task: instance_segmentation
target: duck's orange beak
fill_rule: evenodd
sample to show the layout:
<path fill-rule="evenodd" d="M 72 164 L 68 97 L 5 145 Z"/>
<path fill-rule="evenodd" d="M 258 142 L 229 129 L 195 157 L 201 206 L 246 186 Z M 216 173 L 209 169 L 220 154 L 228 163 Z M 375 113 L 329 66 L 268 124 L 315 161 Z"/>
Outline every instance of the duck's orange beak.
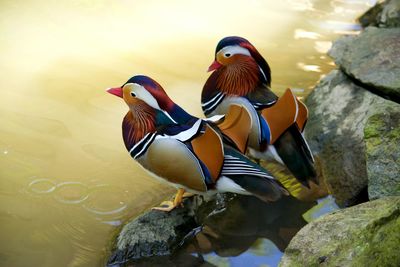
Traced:
<path fill-rule="evenodd" d="M 123 98 L 123 91 L 121 87 L 117 87 L 113 88 L 108 88 L 106 91 L 109 93 L 117 96 Z"/>
<path fill-rule="evenodd" d="M 218 62 L 216 61 L 218 60 L 214 60 L 214 61 L 209 67 L 207 71 L 208 72 L 216 70 L 222 66 L 223 65 Z"/>

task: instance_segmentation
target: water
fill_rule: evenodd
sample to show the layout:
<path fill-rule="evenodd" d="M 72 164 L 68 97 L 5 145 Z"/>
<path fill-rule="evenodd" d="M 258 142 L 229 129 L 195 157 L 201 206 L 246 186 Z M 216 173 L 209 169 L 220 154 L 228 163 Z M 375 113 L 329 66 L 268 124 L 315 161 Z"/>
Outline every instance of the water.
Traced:
<path fill-rule="evenodd" d="M 227 194 L 218 196 L 216 201 L 203 203 L 196 211 L 196 223 L 193 230 L 188 233 L 171 257 L 160 256 L 142 259 L 121 264 L 121 255 L 112 258 L 107 266 L 112 267 L 130 266 L 141 267 L 153 266 L 174 267 L 195 267 L 228 266 L 235 267 L 250 266 L 277 266 L 285 249 L 295 234 L 309 222 L 325 214 L 338 209 L 333 198 L 329 196 L 317 201 L 301 201 L 293 197 L 283 197 L 278 202 L 266 203 L 254 197 Z M 187 228 L 194 222 L 186 224 Z"/>
<path fill-rule="evenodd" d="M 205 71 L 212 60 L 215 46 L 219 39 L 228 35 L 240 35 L 252 41 L 272 66 L 273 88 L 279 94 L 287 87 L 293 87 L 300 96 L 308 94 L 315 83 L 335 66 L 325 54 L 332 41 L 343 33 L 355 33 L 360 28 L 353 20 L 375 2 L 370 0 L 333 0 L 329 1 L 305 0 L 265 1 L 203 1 L 199 2 L 179 1 L 95 1 L 83 0 L 61 1 L 30 0 L 22 2 L 3 0 L 0 4 L 0 66 L 1 70 L 0 83 L 0 266 L 102 266 L 110 242 L 115 235 L 119 225 L 131 217 L 156 204 L 172 193 L 173 189 L 158 183 L 143 172 L 128 156 L 122 142 L 120 127 L 126 108 L 121 101 L 105 93 L 104 88 L 121 84 L 133 74 L 140 73 L 150 75 L 161 83 L 173 99 L 194 115 L 201 115 L 200 96 L 201 88 L 208 75 Z"/>
<path fill-rule="evenodd" d="M 196 250 L 196 254 L 204 248 L 204 244 L 208 242 L 213 245 L 209 246 L 206 245 L 208 249 L 207 253 L 203 256 L 205 261 L 216 266 L 226 266 L 235 267 L 246 266 L 250 267 L 255 266 L 278 266 L 284 250 L 297 232 L 309 222 L 325 214 L 338 209 L 332 197 L 329 196 L 318 201 L 311 201 L 301 202 L 294 199 L 283 199 L 277 203 L 264 203 L 256 199 L 234 199 L 241 204 L 229 203 L 235 215 L 234 219 L 243 220 L 247 222 L 239 225 L 232 229 L 228 228 L 229 222 L 221 218 L 206 221 L 206 227 L 211 227 L 213 235 L 207 235 L 207 229 L 196 236 L 199 249 Z M 244 207 L 242 210 L 234 207 L 239 206 Z M 222 227 L 218 232 L 218 226 Z M 224 214 L 224 216 L 229 216 L 229 214 Z M 200 237 L 201 234 L 206 237 Z"/>

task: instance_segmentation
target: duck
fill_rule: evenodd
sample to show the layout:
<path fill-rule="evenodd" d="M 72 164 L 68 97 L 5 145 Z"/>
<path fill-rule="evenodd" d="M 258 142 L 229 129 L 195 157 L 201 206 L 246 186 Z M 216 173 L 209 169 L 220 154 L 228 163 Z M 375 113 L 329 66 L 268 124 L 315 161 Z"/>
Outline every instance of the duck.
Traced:
<path fill-rule="evenodd" d="M 163 202 L 162 206 L 153 209 L 164 211 L 170 211 L 180 205 L 185 192 L 204 195 L 210 195 L 220 192 L 229 192 L 244 195 L 252 195 L 266 202 L 276 201 L 289 193 L 268 171 L 255 163 L 241 152 L 230 138 L 224 135 L 215 124 L 225 120 L 224 116 L 217 116 L 207 120 L 192 116 L 171 100 L 161 85 L 151 78 L 144 75 L 135 75 L 120 87 L 108 88 L 107 92 L 123 99 L 129 109 L 122 122 L 122 135 L 125 146 L 131 157 L 146 171 L 152 176 L 177 188 L 178 190 L 173 201 Z"/>
<path fill-rule="evenodd" d="M 287 89 L 280 98 L 271 89 L 271 69 L 268 63 L 255 47 L 247 39 L 237 36 L 229 36 L 220 40 L 216 47 L 214 60 L 208 69 L 211 74 L 204 84 L 201 95 L 201 103 L 204 114 L 208 117 L 218 114 L 226 114 L 232 105 L 238 105 L 244 107 L 251 117 L 252 124 L 250 133 L 247 137 L 249 155 L 256 160 L 272 160 L 286 166 L 301 184 L 310 188 L 310 182 L 318 183 L 313 155 L 303 133 L 308 117 L 308 108 L 294 94 L 291 89 Z"/>

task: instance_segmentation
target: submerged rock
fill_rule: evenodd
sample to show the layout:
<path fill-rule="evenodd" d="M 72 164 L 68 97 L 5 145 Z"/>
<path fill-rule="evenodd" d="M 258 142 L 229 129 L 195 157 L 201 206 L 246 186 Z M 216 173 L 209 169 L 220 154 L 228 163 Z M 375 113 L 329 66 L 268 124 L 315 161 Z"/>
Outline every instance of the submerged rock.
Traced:
<path fill-rule="evenodd" d="M 369 118 L 364 128 L 364 132 L 366 148 L 366 159 L 368 178 L 369 181 L 368 186 L 369 195 L 370 199 L 380 198 L 386 196 L 400 196 L 400 109 L 396 111 L 390 111 L 375 114 Z"/>
<path fill-rule="evenodd" d="M 306 266 L 400 266 L 400 254 L 398 251 L 400 244 L 400 197 L 389 197 L 365 203 L 349 208 L 333 212 L 314 221 L 302 228 L 292 240 L 287 248 L 279 266 L 281 267 Z"/>
<path fill-rule="evenodd" d="M 400 0 L 389 0 L 384 2 L 376 4 L 376 5 L 366 12 L 358 19 L 360 23 L 363 27 L 371 26 L 386 27 L 400 27 Z"/>
<path fill-rule="evenodd" d="M 357 36 L 348 36 L 340 38 L 334 43 L 332 48 L 329 52 L 329 55 L 334 58 L 335 62 L 345 73 L 359 82 L 368 89 L 376 93 L 400 103 L 400 28 L 382 29 L 370 27 Z"/>
<path fill-rule="evenodd" d="M 368 179 L 365 154 L 364 133 L 364 126 L 368 118 L 375 114 L 396 111 L 400 112 L 400 105 L 391 101 L 386 100 L 356 85 L 344 74 L 339 70 L 335 70 L 325 77 L 316 87 L 311 94 L 307 97 L 306 101 L 310 114 L 305 132 L 307 139 L 312 150 L 315 153 L 321 168 L 322 175 L 330 192 L 336 199 L 337 203 L 341 206 L 350 205 L 349 201 L 359 194 L 368 184 Z"/>

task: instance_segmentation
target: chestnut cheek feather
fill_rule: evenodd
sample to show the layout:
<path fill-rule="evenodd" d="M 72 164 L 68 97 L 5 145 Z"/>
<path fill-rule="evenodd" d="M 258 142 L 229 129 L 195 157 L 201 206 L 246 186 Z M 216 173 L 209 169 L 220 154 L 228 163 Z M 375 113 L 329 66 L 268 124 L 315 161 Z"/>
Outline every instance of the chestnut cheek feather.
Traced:
<path fill-rule="evenodd" d="M 145 103 L 138 100 L 134 106 L 130 106 L 130 110 L 124 118 L 122 127 L 123 131 L 123 137 L 125 145 L 129 149 L 136 143 L 144 137 L 147 133 L 156 131 L 155 122 L 155 115 L 154 110 Z"/>
<path fill-rule="evenodd" d="M 249 57 L 240 55 L 236 55 L 235 57 L 230 58 L 231 64 L 227 65 L 221 72 L 218 76 L 217 81 L 217 85 L 220 90 L 226 94 L 231 95 L 238 95 L 242 96 L 247 94 L 254 90 L 259 82 L 259 69 L 257 63 Z"/>

